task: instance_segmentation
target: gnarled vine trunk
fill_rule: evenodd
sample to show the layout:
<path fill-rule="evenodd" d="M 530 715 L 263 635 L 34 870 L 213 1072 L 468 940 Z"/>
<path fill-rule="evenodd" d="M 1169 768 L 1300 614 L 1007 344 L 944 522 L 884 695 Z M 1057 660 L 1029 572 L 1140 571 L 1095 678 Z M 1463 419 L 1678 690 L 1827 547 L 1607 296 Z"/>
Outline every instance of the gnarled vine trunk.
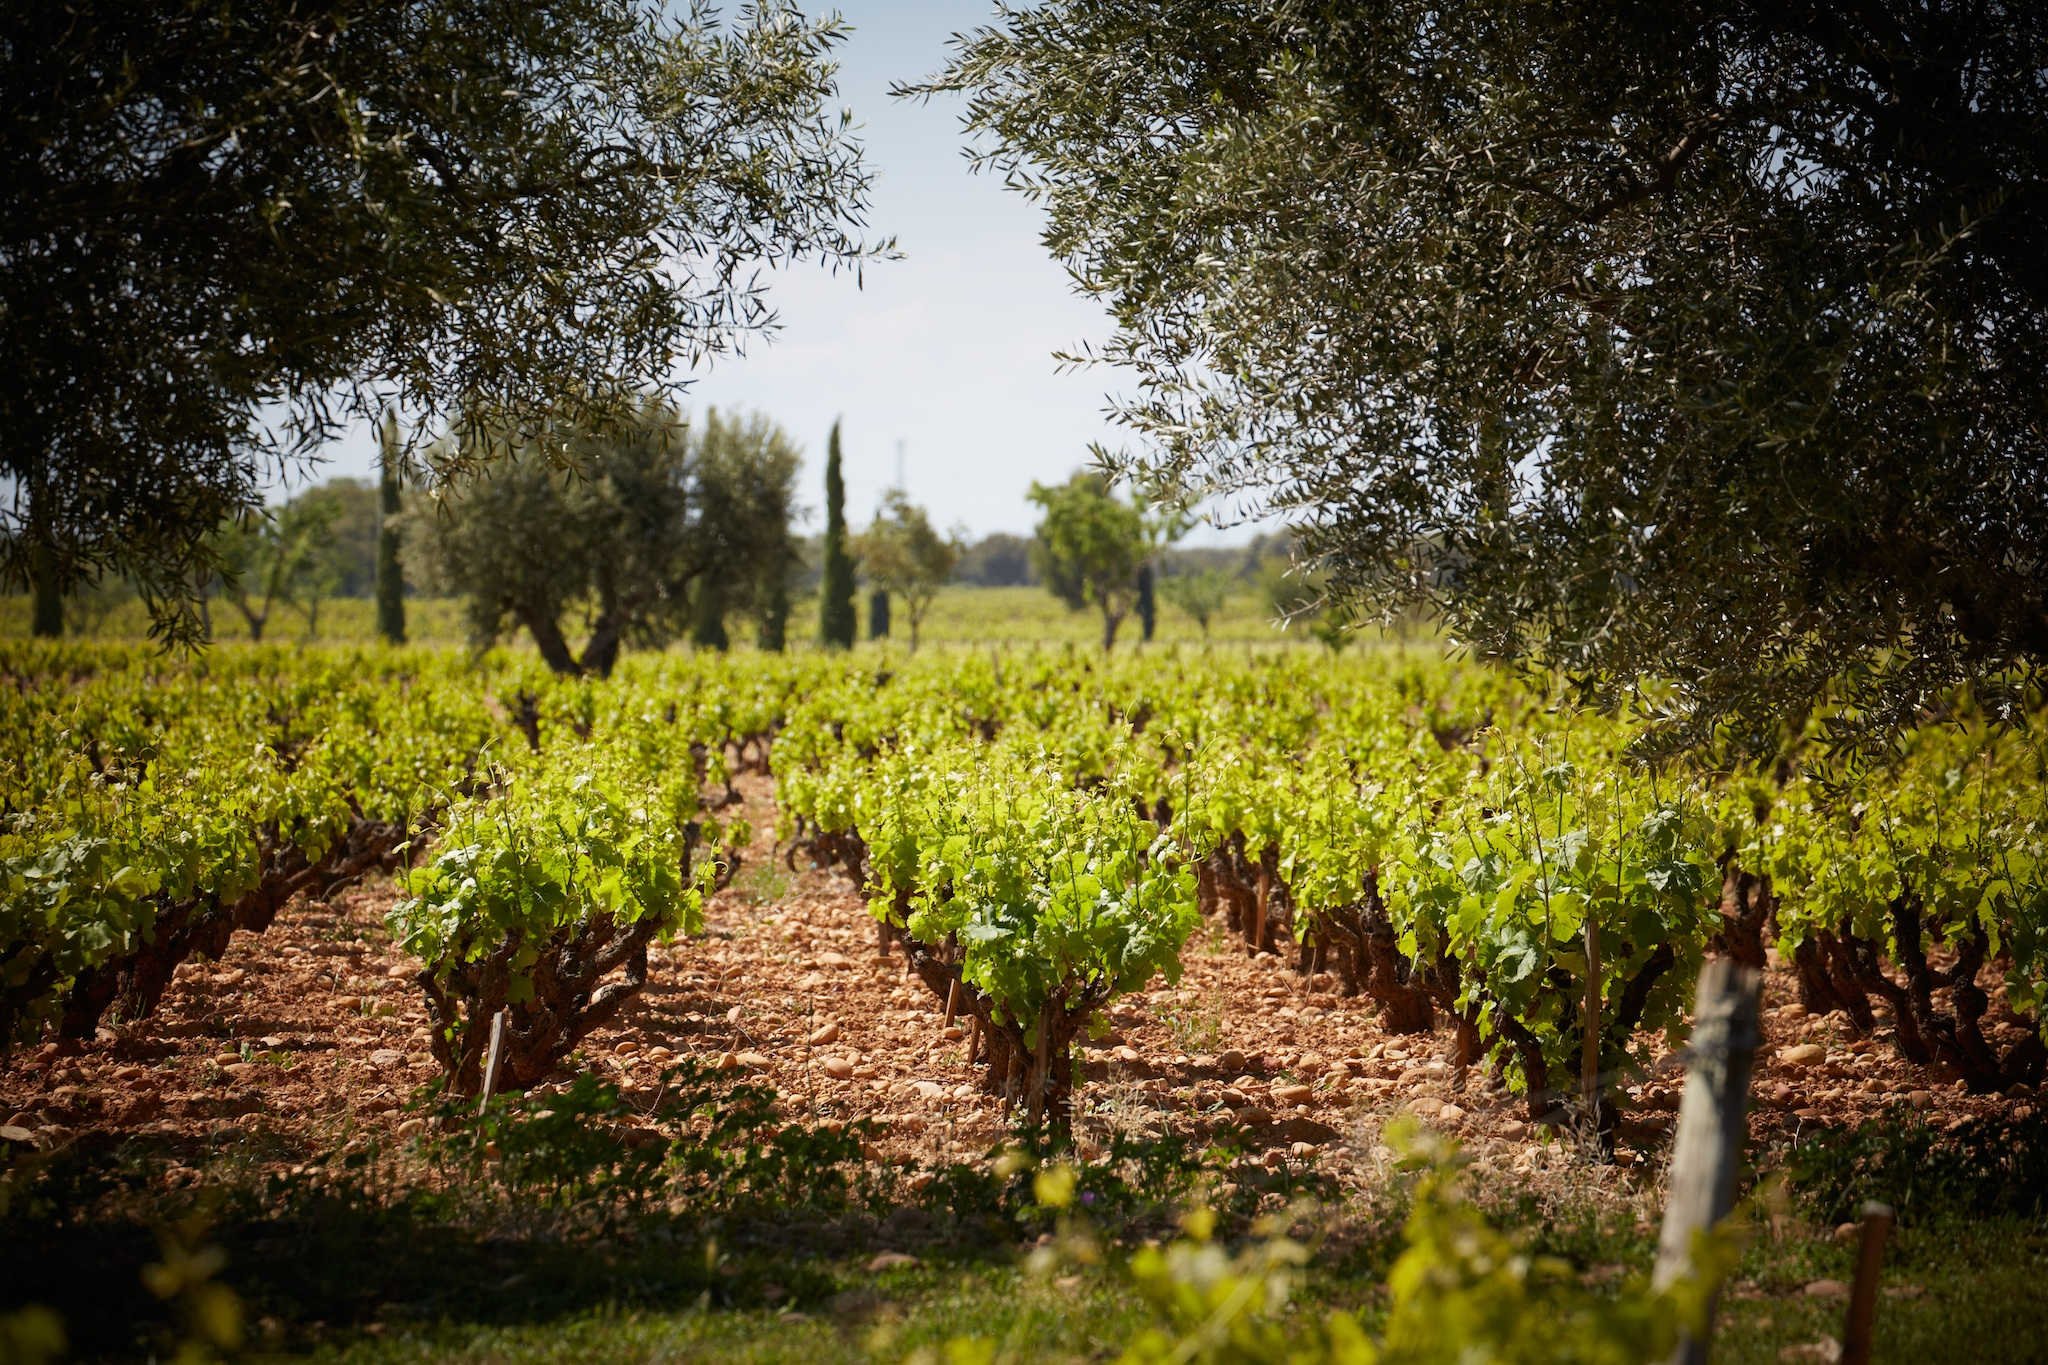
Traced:
<path fill-rule="evenodd" d="M 228 904 L 212 893 L 160 904 L 154 922 L 134 951 L 81 972 L 66 997 L 59 1028 L 64 1039 L 91 1038 L 107 1009 L 118 1002 L 123 1019 L 145 1018 L 156 1010 L 177 966 L 195 953 L 218 961 L 236 931 L 261 933 L 270 926 L 279 910 L 301 892 L 324 898 L 373 871 L 388 871 L 397 865 L 408 834 L 402 825 L 366 819 L 358 810 L 348 829 L 315 860 L 310 860 L 296 843 L 282 838 L 273 826 L 259 834 L 258 884 Z"/>
<path fill-rule="evenodd" d="M 955 991 L 962 1011 L 977 1020 L 986 1065 L 980 1084 L 985 1092 L 1000 1096 L 1008 1109 L 1024 1108 L 1027 1124 L 1044 1129 L 1057 1142 L 1071 1141 L 1074 1085 L 1072 1042 L 1109 996 L 1107 983 L 1068 983 L 1045 999 L 1027 1031 L 1025 1021 L 1001 1016 L 993 999 L 961 979 L 957 944 L 948 943 L 935 949 L 906 938 L 902 944 L 912 969 L 941 1001 L 952 998 Z"/>
<path fill-rule="evenodd" d="M 432 1050 L 453 1090 L 466 1095 L 479 1093 L 491 1019 L 502 1009 L 509 1011 L 498 1082 L 500 1090 L 524 1090 L 542 1081 L 583 1038 L 615 1018 L 627 1002 L 645 987 L 648 945 L 659 929 L 653 917 L 623 927 L 600 915 L 575 930 L 564 929 L 538 948 L 538 959 L 526 973 L 532 993 L 515 1004 L 509 1000 L 514 974 L 510 965 L 529 945 L 524 935 L 513 933 L 488 956 L 437 975 L 431 964 L 417 975 L 433 1023 Z M 623 966 L 621 979 L 604 983 L 603 978 Z"/>
<path fill-rule="evenodd" d="M 646 985 L 649 945 L 662 926 L 655 915 L 622 926 L 606 915 L 593 915 L 578 925 L 565 927 L 540 944 L 513 930 L 479 959 L 467 960 L 472 941 L 462 938 L 451 946 L 445 967 L 429 962 L 417 976 L 433 1025 L 431 1049 L 454 1091 L 475 1095 L 480 1089 L 492 1018 L 502 1009 L 509 1013 L 499 1076 L 499 1089 L 524 1090 L 540 1082 L 590 1033 L 611 1021 Z M 683 880 L 688 883 L 701 825 L 695 821 L 686 826 Z M 736 864 L 729 852 L 722 858 L 714 886 L 728 885 Z M 532 965 L 516 975 L 511 965 L 531 950 Z M 515 975 L 527 983 L 520 1000 L 511 1000 Z M 605 979 L 623 968 L 618 980 Z"/>

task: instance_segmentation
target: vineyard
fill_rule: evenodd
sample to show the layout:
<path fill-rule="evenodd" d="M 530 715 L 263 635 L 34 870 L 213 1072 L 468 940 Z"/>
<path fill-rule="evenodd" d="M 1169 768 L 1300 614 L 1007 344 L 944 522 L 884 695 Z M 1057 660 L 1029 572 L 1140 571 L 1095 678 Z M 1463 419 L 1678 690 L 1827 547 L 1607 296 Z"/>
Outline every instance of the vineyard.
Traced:
<path fill-rule="evenodd" d="M 417 1024 L 403 1039 L 455 1093 L 478 1092 L 491 1020 L 505 1012 L 501 1089 L 565 1084 L 599 1044 L 768 1072 L 790 1108 L 829 1121 L 919 1107 L 1068 1133 L 1119 1095 L 1157 1126 L 1327 1140 L 1348 1103 L 1405 1098 L 1511 1139 L 1568 1132 L 1630 1162 L 1657 1150 L 1694 977 L 1708 953 L 1778 970 L 1757 1124 L 1795 1132 L 1897 1103 L 1958 1114 L 2029 1098 L 2048 1064 L 2037 1021 L 2048 957 L 2042 731 L 1989 731 L 1960 709 L 1914 734 L 1889 766 L 1839 771 L 1796 742 L 1768 774 L 1656 771 L 1631 762 L 1627 724 L 1575 711 L 1492 672 L 1393 648 L 1365 655 L 966 653 L 916 659 L 636 657 L 607 682 L 558 678 L 521 656 L 222 649 L 189 666 L 138 649 L 12 645 L 4 660 L 6 827 L 0 835 L 0 1028 L 15 1051 L 6 1093 L 13 1135 L 47 1144 L 90 1119 L 91 1099 L 50 1059 L 139 1039 L 177 984 L 289 921 L 381 888 L 390 963 L 351 998 L 368 1018 Z M 855 982 L 914 1024 L 909 1063 L 862 1054 Z M 651 1037 L 655 1000 L 696 986 L 735 1003 Z M 854 892 L 868 919 L 823 910 Z M 735 910 L 707 937 L 706 901 Z"/>

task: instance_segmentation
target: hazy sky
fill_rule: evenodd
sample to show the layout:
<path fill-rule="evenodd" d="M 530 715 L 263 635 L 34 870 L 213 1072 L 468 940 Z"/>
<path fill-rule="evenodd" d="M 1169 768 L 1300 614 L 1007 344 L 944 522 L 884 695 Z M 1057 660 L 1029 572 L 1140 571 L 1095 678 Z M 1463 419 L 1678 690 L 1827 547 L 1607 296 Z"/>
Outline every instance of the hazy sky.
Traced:
<path fill-rule="evenodd" d="M 822 459 L 830 424 L 840 416 L 850 519 L 865 523 L 900 467 L 907 488 L 941 526 L 964 525 L 973 534 L 1028 531 L 1036 518 L 1024 495 L 1032 480 L 1058 481 L 1085 462 L 1091 440 L 1119 446 L 1128 438 L 1105 420 L 1106 393 L 1120 378 L 1103 369 L 1060 372 L 1052 352 L 1105 338 L 1110 328 L 1101 308 L 1077 297 L 1038 241 L 1042 213 L 988 175 L 971 175 L 963 157 L 958 98 L 922 103 L 889 99 L 891 83 L 918 79 L 942 67 L 951 35 L 984 22 L 993 13 L 982 0 L 848 0 L 841 9 L 854 31 L 841 50 L 841 101 L 854 112 L 875 178 L 869 230 L 877 237 L 895 234 L 904 259 L 868 266 L 862 282 L 809 265 L 781 275 L 770 290 L 782 328 L 695 377 L 688 405 L 760 409 L 782 424 L 805 448 L 804 499 L 822 520 Z M 324 473 L 366 474 L 374 461 L 373 443 L 360 431 L 337 447 Z M 1193 542 L 1236 541 L 1248 533 L 1203 532 Z"/>

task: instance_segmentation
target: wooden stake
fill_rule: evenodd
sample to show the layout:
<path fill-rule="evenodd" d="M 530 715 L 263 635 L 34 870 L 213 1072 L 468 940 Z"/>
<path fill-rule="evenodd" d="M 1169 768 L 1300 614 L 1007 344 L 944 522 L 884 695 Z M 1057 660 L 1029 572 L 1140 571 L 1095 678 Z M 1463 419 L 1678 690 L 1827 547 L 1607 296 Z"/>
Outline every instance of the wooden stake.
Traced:
<path fill-rule="evenodd" d="M 1029 1122 L 1035 1125 L 1046 1123 L 1046 1105 L 1050 1076 L 1050 1042 L 1053 1032 L 1052 1023 L 1055 1006 L 1052 997 L 1048 996 L 1040 1011 L 1027 1099 L 1027 1117 Z"/>
<path fill-rule="evenodd" d="M 982 1036 L 981 1018 L 977 1015 L 971 1020 L 967 1043 L 966 1065 L 971 1068 L 979 1059 Z"/>
<path fill-rule="evenodd" d="M 1600 1091 L 1599 1038 L 1601 1006 L 1601 975 L 1599 929 L 1596 919 L 1589 913 L 1583 927 L 1584 944 L 1588 967 L 1584 1001 L 1584 1032 L 1581 1063 L 1581 1096 L 1588 1123 L 1598 1129 Z"/>
<path fill-rule="evenodd" d="M 479 1104 L 479 1114 L 483 1113 L 490 1098 L 497 1088 L 500 1074 L 504 1037 L 508 1021 L 509 1009 L 501 1009 L 493 1017 L 482 1088 Z"/>
<path fill-rule="evenodd" d="M 1251 954 L 1255 957 L 1264 947 L 1271 879 L 1262 859 L 1257 881 L 1255 914 L 1250 942 Z"/>
<path fill-rule="evenodd" d="M 1753 1054 L 1759 1040 L 1758 1019 L 1761 973 L 1722 958 L 1703 966 L 1696 991 L 1693 1034 L 1687 1061 L 1687 1079 L 1670 1169 L 1668 1200 L 1653 1279 L 1655 1288 L 1665 1288 L 1693 1272 L 1692 1252 L 1695 1235 L 1713 1229 L 1731 1210 L 1745 1124 Z M 1717 1293 L 1707 1296 L 1705 1322 L 1700 1336 L 1683 1335 L 1670 1358 L 1671 1365 L 1705 1365 Z"/>
<path fill-rule="evenodd" d="M 951 1028 L 954 1024 L 957 1014 L 961 991 L 961 982 L 956 978 L 950 984 L 944 1018 L 943 1028 Z"/>
<path fill-rule="evenodd" d="M 1861 1239 L 1847 1315 L 1840 1359 L 1841 1365 L 1869 1365 L 1872 1356 L 1874 1316 L 1885 1242 L 1894 1217 L 1894 1211 L 1887 1205 L 1870 1201 L 1862 1206 Z"/>

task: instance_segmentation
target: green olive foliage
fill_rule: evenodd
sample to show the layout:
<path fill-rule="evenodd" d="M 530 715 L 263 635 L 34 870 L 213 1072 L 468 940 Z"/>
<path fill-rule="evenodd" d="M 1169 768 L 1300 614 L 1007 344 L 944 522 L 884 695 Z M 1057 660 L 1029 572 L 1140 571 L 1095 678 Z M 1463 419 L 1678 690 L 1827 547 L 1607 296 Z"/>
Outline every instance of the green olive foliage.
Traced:
<path fill-rule="evenodd" d="M 795 554 L 789 530 L 798 460 L 797 448 L 779 428 L 759 415 L 735 420 L 712 410 L 692 425 L 673 409 L 649 401 L 622 429 L 577 432 L 563 426 L 550 435 L 561 456 L 552 458 L 543 443 L 515 442 L 508 456 L 420 497 L 405 521 L 408 555 L 422 582 L 467 599 L 471 631 L 481 643 L 524 626 L 550 668 L 560 673 L 609 675 L 624 643 L 665 644 L 712 604 L 718 608 L 752 606 L 758 589 L 771 586 Z M 574 608 L 590 606 L 588 636 L 580 654 L 572 653 L 566 634 Z M 454 444 L 483 444 L 503 437 L 482 423 L 463 430 Z"/>
<path fill-rule="evenodd" d="M 472 462 L 523 441 L 548 453 L 556 421 L 587 431 L 620 423 L 651 389 L 672 398 L 679 374 L 773 323 L 757 270 L 802 257 L 854 265 L 870 251 L 857 239 L 868 181 L 835 100 L 833 52 L 845 30 L 770 0 L 725 19 L 704 4 L 673 8 L 646 0 L 148 4 L 80 0 L 62 6 L 10 5 L 0 20 L 0 256 L 0 475 L 12 493 L 0 523 L 0 575 L 58 590 L 109 566 L 136 578 L 164 634 L 197 640 L 196 584 L 216 560 L 206 536 L 233 513 L 259 505 L 265 479 L 355 418 L 378 420 L 394 403 L 422 431 L 477 410 L 491 412 L 506 441 L 442 451 Z"/>
<path fill-rule="evenodd" d="M 979 160 L 1047 209 L 1046 247 L 1118 323 L 1098 358 L 1128 376 L 1122 418 L 1144 443 L 1122 468 L 1287 512 L 1336 597 L 1383 616 L 1426 605 L 1479 654 L 1562 667 L 1607 701 L 1639 700 L 1657 719 L 1646 749 L 1727 742 L 1762 751 L 1824 703 L 1836 743 L 1896 734 L 1941 688 L 1967 682 L 2000 714 L 2048 659 L 2048 199 L 2039 170 L 2048 148 L 2048 10 L 2014 1 L 1832 5 L 1598 0 L 1544 6 L 1387 0 L 1347 7 L 1288 0 L 1047 0 L 964 37 L 946 71 L 912 93 L 963 91 Z M 1646 673 L 1676 684 L 1648 701 L 1633 690 Z"/>

